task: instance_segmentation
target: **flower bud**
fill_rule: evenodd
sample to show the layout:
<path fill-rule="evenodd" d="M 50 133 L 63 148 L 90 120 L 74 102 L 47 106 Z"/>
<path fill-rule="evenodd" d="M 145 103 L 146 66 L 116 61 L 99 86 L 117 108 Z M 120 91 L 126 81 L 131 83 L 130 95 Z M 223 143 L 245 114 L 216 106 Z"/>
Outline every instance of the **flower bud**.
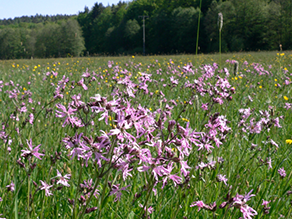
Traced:
<path fill-rule="evenodd" d="M 19 159 L 18 161 L 17 159 L 17 164 L 21 166 L 23 168 L 25 168 L 25 165 L 22 161 L 21 163 L 21 159 Z"/>
<path fill-rule="evenodd" d="M 219 207 L 220 209 L 225 208 L 228 203 L 229 202 L 224 202 L 221 204 L 220 205 Z"/>
<path fill-rule="evenodd" d="M 93 212 L 93 211 L 97 210 L 97 207 L 93 207 L 91 208 L 87 208 L 85 212 L 86 214 L 89 213 Z"/>
<path fill-rule="evenodd" d="M 69 199 L 68 197 L 68 202 L 72 205 L 74 205 L 74 199 Z"/>
<path fill-rule="evenodd" d="M 89 108 L 85 105 L 83 108 L 83 112 L 86 114 L 90 113 L 89 112 Z"/>
<path fill-rule="evenodd" d="M 176 123 L 176 121 L 174 120 L 170 120 L 168 126 L 168 130 L 170 133 L 173 129 Z"/>

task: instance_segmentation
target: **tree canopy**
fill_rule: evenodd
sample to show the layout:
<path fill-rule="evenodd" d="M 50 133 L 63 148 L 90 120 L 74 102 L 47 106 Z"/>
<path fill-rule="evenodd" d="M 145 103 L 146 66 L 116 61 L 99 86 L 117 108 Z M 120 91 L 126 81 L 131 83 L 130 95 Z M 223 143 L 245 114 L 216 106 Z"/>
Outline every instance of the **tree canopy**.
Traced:
<path fill-rule="evenodd" d="M 291 1 L 277 0 L 204 0 L 200 9 L 200 0 L 134 0 L 136 1 L 124 2 L 120 1 L 117 5 L 105 6 L 101 3 L 96 2 L 90 10 L 87 6 L 78 15 L 72 16 L 65 15 L 47 16 L 37 15 L 11 19 L 0 20 L 0 59 L 39 57 L 52 57 L 72 55 L 77 56 L 81 55 L 126 54 L 142 53 L 143 43 L 143 21 L 141 16 L 147 16 L 145 22 L 146 46 L 146 54 L 196 53 L 196 47 L 198 19 L 200 15 L 199 53 L 218 52 L 219 37 L 217 21 L 219 11 L 223 14 L 224 20 L 222 32 L 222 52 L 243 51 L 276 50 L 281 43 L 284 49 L 292 49 L 292 5 Z"/>

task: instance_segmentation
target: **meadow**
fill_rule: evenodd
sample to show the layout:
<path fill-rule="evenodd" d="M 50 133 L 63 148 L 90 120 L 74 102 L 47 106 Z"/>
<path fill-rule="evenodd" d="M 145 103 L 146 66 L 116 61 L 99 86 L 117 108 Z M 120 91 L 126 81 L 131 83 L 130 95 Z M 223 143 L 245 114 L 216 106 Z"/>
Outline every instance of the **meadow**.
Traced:
<path fill-rule="evenodd" d="M 245 218 L 292 218 L 291 152 L 292 136 L 292 52 L 279 52 L 275 51 L 213 55 L 202 55 L 102 57 L 65 58 L 22 60 L 0 60 L 0 115 L 1 121 L 0 140 L 1 144 L 0 153 L 0 213 L 2 218 L 119 218 L 123 219 L 144 218 Z M 235 60 L 239 62 L 237 70 Z"/>

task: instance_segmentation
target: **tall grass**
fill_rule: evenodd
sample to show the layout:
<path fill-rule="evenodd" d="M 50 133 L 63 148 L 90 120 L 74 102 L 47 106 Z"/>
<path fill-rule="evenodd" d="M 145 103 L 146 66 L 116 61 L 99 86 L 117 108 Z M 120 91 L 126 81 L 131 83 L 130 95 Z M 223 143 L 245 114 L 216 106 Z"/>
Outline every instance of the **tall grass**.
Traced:
<path fill-rule="evenodd" d="M 291 148 L 287 139 L 291 139 L 292 106 L 290 53 L 280 54 L 270 53 L 250 53 L 222 54 L 222 60 L 228 60 L 218 67 L 221 55 L 85 58 L 52 59 L 42 60 L 20 60 L 0 61 L 1 83 L 0 101 L 2 124 L 1 139 L 2 145 L 0 149 L 2 160 L 1 178 L 0 213 L 7 218 L 196 218 L 238 218 L 244 216 L 241 211 L 248 209 L 253 218 L 290 218 Z M 240 62 L 237 75 L 232 75 L 235 59 Z M 91 153 L 98 153 L 99 159 L 87 159 Z M 29 151 L 27 140 L 31 140 L 33 149 Z M 200 69 L 191 65 L 197 61 Z M 243 196 L 250 192 L 256 196 Z M 262 206 L 263 200 L 270 202 Z M 69 124 L 63 124 L 68 119 Z"/>
<path fill-rule="evenodd" d="M 223 15 L 220 11 L 220 13 L 218 13 L 218 19 L 219 35 L 219 47 L 220 63 L 220 67 L 222 66 L 221 51 L 221 46 L 222 48 L 221 41 L 221 33 L 223 25 Z"/>

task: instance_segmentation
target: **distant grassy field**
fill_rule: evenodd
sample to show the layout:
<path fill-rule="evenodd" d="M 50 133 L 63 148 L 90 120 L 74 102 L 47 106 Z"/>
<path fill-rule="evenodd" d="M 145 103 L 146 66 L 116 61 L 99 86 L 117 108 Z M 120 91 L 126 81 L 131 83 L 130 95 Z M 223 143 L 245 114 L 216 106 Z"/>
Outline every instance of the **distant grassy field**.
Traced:
<path fill-rule="evenodd" d="M 181 218 L 291 218 L 292 136 L 292 52 L 269 52 L 222 54 L 221 63 L 219 55 L 204 55 L 150 56 L 61 58 L 25 60 L 0 60 L 0 107 L 1 129 L 0 211 L 2 218 Z M 234 72 L 234 60 L 238 61 L 238 71 Z"/>

